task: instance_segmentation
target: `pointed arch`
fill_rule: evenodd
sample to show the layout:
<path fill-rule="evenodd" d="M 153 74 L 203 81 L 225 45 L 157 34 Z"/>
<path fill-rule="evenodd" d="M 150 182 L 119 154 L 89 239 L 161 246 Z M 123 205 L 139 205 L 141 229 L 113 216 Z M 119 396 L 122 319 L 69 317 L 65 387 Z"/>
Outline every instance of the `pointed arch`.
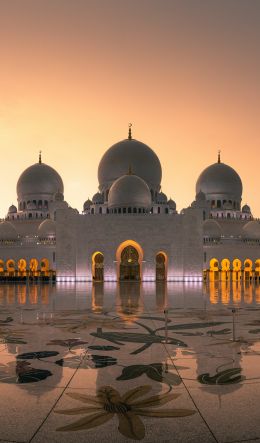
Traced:
<path fill-rule="evenodd" d="M 142 274 L 143 250 L 137 242 L 133 240 L 126 240 L 119 245 L 116 252 L 117 272 L 117 276 L 118 280 L 123 281 L 131 280 L 136 281 L 140 281 L 142 277 Z"/>
<path fill-rule="evenodd" d="M 166 281 L 167 279 L 168 259 L 168 258 L 167 254 L 163 251 L 159 251 L 156 255 L 156 281 Z"/>
<path fill-rule="evenodd" d="M 94 281 L 98 281 L 100 282 L 104 280 L 104 256 L 102 252 L 98 251 L 96 251 L 92 256 L 92 278 Z"/>

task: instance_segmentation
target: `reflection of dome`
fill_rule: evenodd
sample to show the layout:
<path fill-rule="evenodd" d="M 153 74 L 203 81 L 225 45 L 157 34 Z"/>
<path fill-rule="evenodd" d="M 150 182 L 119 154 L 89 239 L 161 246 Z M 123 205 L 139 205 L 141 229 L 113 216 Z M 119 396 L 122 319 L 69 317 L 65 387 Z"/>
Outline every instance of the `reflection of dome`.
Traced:
<path fill-rule="evenodd" d="M 245 213 L 251 214 L 251 209 L 247 204 L 242 207 L 242 212 Z"/>
<path fill-rule="evenodd" d="M 260 223 L 257 221 L 250 221 L 244 225 L 243 228 L 243 238 L 252 239 L 260 239 Z"/>
<path fill-rule="evenodd" d="M 108 199 L 108 208 L 119 208 L 126 207 L 137 208 L 141 208 L 148 209 L 151 205 L 151 194 L 149 189 L 147 185 L 143 179 L 135 175 L 124 175 L 115 181 L 111 187 L 109 192 Z"/>
<path fill-rule="evenodd" d="M 157 203 L 162 204 L 167 204 L 167 198 L 166 194 L 163 193 L 163 192 L 159 192 L 161 193 L 158 193 L 157 198 Z"/>
<path fill-rule="evenodd" d="M 39 238 L 55 237 L 56 235 L 56 225 L 54 221 L 50 219 L 46 219 L 39 225 L 38 230 L 38 234 Z"/>
<path fill-rule="evenodd" d="M 93 198 L 92 199 L 93 203 L 96 204 L 102 204 L 104 203 L 104 199 L 101 193 L 97 192 L 99 193 L 94 194 Z"/>
<path fill-rule="evenodd" d="M 83 206 L 83 210 L 85 211 L 89 209 L 92 204 L 92 201 L 89 199 L 87 199 L 84 204 Z"/>
<path fill-rule="evenodd" d="M 59 174 L 51 167 L 43 163 L 39 162 L 27 168 L 21 175 L 17 183 L 17 194 L 19 200 L 23 200 L 25 196 L 27 199 L 31 196 L 35 196 L 48 195 L 51 197 L 55 194 L 59 192 L 63 193 L 64 188 L 62 180 Z"/>
<path fill-rule="evenodd" d="M 17 209 L 15 205 L 11 205 L 8 210 L 9 215 L 10 214 L 17 213 Z"/>
<path fill-rule="evenodd" d="M 115 144 L 106 151 L 99 164 L 98 171 L 99 188 L 101 192 L 111 187 L 112 183 L 127 172 L 130 166 L 132 169 L 133 173 L 139 176 L 148 184 L 149 188 L 158 191 L 160 188 L 162 173 L 160 161 L 152 149 L 142 142 L 132 139 L 126 139 Z"/>
<path fill-rule="evenodd" d="M 221 228 L 218 222 L 214 220 L 206 220 L 203 224 L 203 230 L 204 236 L 205 236 L 212 238 L 220 238 L 221 234 Z"/>
<path fill-rule="evenodd" d="M 18 234 L 15 228 L 11 223 L 7 221 L 4 221 L 0 223 L 0 240 L 17 240 Z"/>
<path fill-rule="evenodd" d="M 223 195 L 223 197 L 229 197 L 233 200 L 240 201 L 242 194 L 242 184 L 241 180 L 239 176 L 235 170 L 229 166 L 223 163 L 219 162 L 211 165 L 204 170 L 200 175 L 197 181 L 196 186 L 196 195 L 201 191 L 205 194 L 207 200 L 212 198 L 216 195 Z"/>

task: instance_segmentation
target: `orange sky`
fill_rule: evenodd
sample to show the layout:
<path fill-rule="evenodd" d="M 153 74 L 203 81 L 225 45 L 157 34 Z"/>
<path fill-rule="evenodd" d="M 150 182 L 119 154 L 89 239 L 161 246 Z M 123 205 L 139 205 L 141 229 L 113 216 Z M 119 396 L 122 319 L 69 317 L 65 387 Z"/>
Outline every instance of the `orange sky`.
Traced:
<path fill-rule="evenodd" d="M 178 210 L 190 204 L 194 198 L 196 179 L 204 168 L 217 160 L 217 150 L 221 148 L 223 161 L 235 168 L 240 175 L 244 186 L 243 201 L 250 204 L 255 216 L 260 216 L 260 200 L 258 191 L 260 132 L 260 85 L 260 0 L 114 0 L 0 0 L 0 121 L 1 181 L 0 216 L 4 217 L 10 204 L 16 203 L 16 183 L 21 172 L 28 166 L 37 161 L 39 148 L 43 150 L 43 161 L 57 169 L 64 181 L 66 199 L 71 206 L 81 210 L 85 200 L 97 191 L 97 165 L 105 150 L 114 143 L 127 137 L 128 122 L 133 122 L 133 136 L 151 146 L 160 158 L 163 170 L 162 190 L 176 201 Z"/>

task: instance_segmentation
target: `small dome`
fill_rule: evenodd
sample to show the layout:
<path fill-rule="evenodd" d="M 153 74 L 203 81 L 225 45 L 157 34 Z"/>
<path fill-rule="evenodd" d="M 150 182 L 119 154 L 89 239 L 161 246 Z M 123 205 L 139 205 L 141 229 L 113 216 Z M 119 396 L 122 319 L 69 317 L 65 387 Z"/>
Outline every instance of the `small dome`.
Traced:
<path fill-rule="evenodd" d="M 125 175 L 116 180 L 111 187 L 108 196 L 108 207 L 111 208 L 125 207 L 140 208 L 147 208 L 151 207 L 151 194 L 149 188 L 143 179 L 135 175 L 131 174 L 129 175 Z"/>
<path fill-rule="evenodd" d="M 88 210 L 93 203 L 92 202 L 90 199 L 87 199 L 84 204 L 83 206 L 83 210 L 85 211 Z"/>
<path fill-rule="evenodd" d="M 251 209 L 246 203 L 242 208 L 242 212 L 244 213 L 251 214 Z"/>
<path fill-rule="evenodd" d="M 205 194 L 207 201 L 214 197 L 218 195 L 222 195 L 224 197 L 230 197 L 231 200 L 235 200 L 240 202 L 242 194 L 242 183 L 240 178 L 236 171 L 231 167 L 223 163 L 219 162 L 211 165 L 204 170 L 200 175 L 197 181 L 196 186 L 196 195 L 201 191 Z"/>
<path fill-rule="evenodd" d="M 55 237 L 56 235 L 56 224 L 53 220 L 49 219 L 46 219 L 39 225 L 38 230 L 38 234 L 39 238 Z"/>
<path fill-rule="evenodd" d="M 7 221 L 4 221 L 0 223 L 0 240 L 13 240 L 11 241 L 17 240 L 18 234 L 15 228 L 11 223 Z"/>
<path fill-rule="evenodd" d="M 51 167 L 43 163 L 39 162 L 27 168 L 21 175 L 17 183 L 17 190 L 18 200 L 22 200 L 27 198 L 31 196 L 39 196 L 39 197 L 47 195 L 51 198 L 55 194 L 59 192 L 63 193 L 64 188 L 62 180 L 59 174 Z"/>
<path fill-rule="evenodd" d="M 58 193 L 57 191 L 54 195 L 54 201 L 56 201 L 60 202 L 64 201 L 64 197 L 63 193 L 58 191 Z"/>
<path fill-rule="evenodd" d="M 218 222 L 214 220 L 206 220 L 203 224 L 203 235 L 211 238 L 220 238 L 221 234 L 221 228 Z"/>
<path fill-rule="evenodd" d="M 131 166 L 133 173 L 142 178 L 147 184 L 149 188 L 155 191 L 159 191 L 162 175 L 162 171 L 160 162 L 154 151 L 147 145 L 137 140 L 129 138 L 121 141 L 115 144 L 106 151 L 99 164 L 98 171 L 99 188 L 102 192 L 110 188 L 114 181 L 125 174 Z"/>
<path fill-rule="evenodd" d="M 161 192 L 157 194 L 157 203 L 162 204 L 167 204 L 167 198 L 166 194 L 165 194 L 162 192 Z"/>
<path fill-rule="evenodd" d="M 254 220 L 250 221 L 243 226 L 243 235 L 242 233 L 243 238 L 250 239 L 260 239 L 260 223 L 257 221 L 252 221 Z"/>
<path fill-rule="evenodd" d="M 18 213 L 17 212 L 17 207 L 15 205 L 11 205 L 8 210 L 8 214 Z"/>
<path fill-rule="evenodd" d="M 171 199 L 168 200 L 168 205 L 170 209 L 175 210 L 176 210 L 176 202 Z"/>
<path fill-rule="evenodd" d="M 104 199 L 101 193 L 97 192 L 99 193 L 94 194 L 93 198 L 92 199 L 93 203 L 96 204 L 102 204 L 104 203 Z"/>

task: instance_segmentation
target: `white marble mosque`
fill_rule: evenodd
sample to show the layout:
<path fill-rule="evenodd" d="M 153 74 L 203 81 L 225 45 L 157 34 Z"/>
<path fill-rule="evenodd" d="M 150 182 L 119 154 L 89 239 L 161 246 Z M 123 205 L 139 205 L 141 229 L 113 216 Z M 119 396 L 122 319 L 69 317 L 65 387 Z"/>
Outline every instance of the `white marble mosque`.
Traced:
<path fill-rule="evenodd" d="M 17 206 L 11 205 L 5 218 L 0 224 L 0 280 L 7 280 L 107 281 L 152 281 L 253 280 L 260 281 L 260 222 L 254 218 L 248 205 L 242 205 L 242 181 L 235 170 L 221 161 L 220 152 L 216 163 L 206 167 L 197 179 L 195 199 L 189 207 L 178 211 L 175 202 L 164 194 L 161 188 L 162 170 L 159 158 L 149 146 L 133 138 L 130 124 L 127 139 L 118 142 L 106 150 L 98 166 L 98 192 L 84 203 L 82 212 L 72 208 L 64 199 L 64 185 L 61 177 L 52 167 L 42 162 L 40 153 L 39 162 L 28 167 L 20 176 L 17 183 Z"/>

